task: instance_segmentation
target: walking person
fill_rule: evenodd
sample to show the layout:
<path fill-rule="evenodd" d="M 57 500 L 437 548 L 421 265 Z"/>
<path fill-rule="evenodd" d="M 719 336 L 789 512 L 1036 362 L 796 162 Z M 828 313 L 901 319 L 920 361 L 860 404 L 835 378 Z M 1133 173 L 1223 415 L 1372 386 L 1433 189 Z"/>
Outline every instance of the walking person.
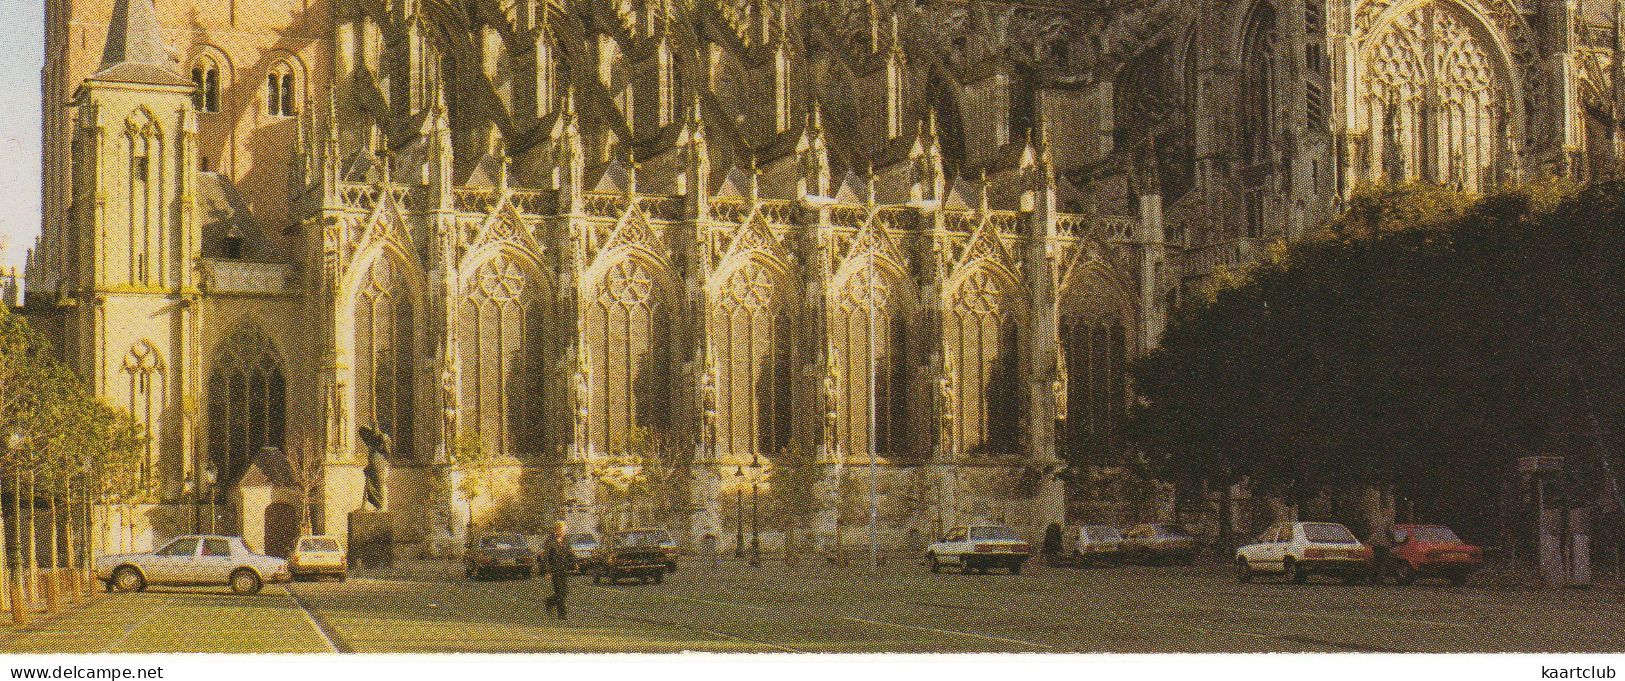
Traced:
<path fill-rule="evenodd" d="M 548 612 L 555 613 L 560 620 L 566 619 L 566 601 L 570 574 L 574 569 L 576 557 L 566 539 L 567 525 L 563 520 L 555 523 L 553 534 L 549 536 L 544 547 L 541 566 L 551 577 L 552 593 L 545 601 L 545 607 Z"/>

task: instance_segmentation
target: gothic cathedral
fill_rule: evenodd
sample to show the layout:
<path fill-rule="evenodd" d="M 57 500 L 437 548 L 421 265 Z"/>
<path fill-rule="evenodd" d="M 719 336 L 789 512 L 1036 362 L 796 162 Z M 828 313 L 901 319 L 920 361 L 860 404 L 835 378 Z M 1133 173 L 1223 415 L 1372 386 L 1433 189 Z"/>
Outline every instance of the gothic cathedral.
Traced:
<path fill-rule="evenodd" d="M 724 0 L 47 0 L 43 233 L 26 265 L 27 306 L 98 395 L 129 410 L 147 433 L 148 498 L 121 522 L 142 545 L 207 524 L 275 550 L 306 508 L 314 531 L 345 535 L 361 511 L 406 555 L 455 547 L 468 526 L 529 531 L 556 517 L 583 531 L 658 524 L 691 546 L 731 544 L 754 488 L 775 530 L 799 527 L 806 546 L 866 540 L 873 484 L 884 542 L 912 546 L 958 522 L 999 519 L 1025 531 L 1096 512 L 1055 476 L 1069 460 L 1110 462 L 1131 394 L 1128 360 L 1156 344 L 1169 308 L 1219 270 L 1253 261 L 1272 243 L 1311 236 L 1361 183 L 1424 180 L 1476 193 L 1546 173 L 1583 179 L 1622 157 L 1621 0 Z M 379 505 L 366 503 L 364 426 L 389 436 Z"/>

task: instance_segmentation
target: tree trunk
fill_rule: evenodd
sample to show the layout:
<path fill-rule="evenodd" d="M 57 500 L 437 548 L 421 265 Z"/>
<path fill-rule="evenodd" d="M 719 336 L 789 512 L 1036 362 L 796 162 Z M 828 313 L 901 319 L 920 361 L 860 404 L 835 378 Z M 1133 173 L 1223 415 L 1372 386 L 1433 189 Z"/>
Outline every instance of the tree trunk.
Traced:
<path fill-rule="evenodd" d="M 26 588 L 30 602 L 40 597 L 38 549 L 37 543 L 38 539 L 34 473 L 28 472 L 27 491 L 28 535 L 26 547 L 27 551 L 26 562 L 27 571 Z"/>
<path fill-rule="evenodd" d="M 44 573 L 44 589 L 47 606 L 47 611 L 54 614 L 59 611 L 58 593 L 60 584 L 60 576 L 58 570 L 58 555 L 60 535 L 58 531 L 59 516 L 56 494 L 51 494 L 48 499 L 48 517 L 51 524 L 48 539 L 49 544 L 46 569 Z"/>
<path fill-rule="evenodd" d="M 1218 514 L 1219 530 L 1219 542 L 1222 549 L 1221 559 L 1228 560 L 1235 548 L 1235 543 L 1233 535 L 1233 486 L 1227 482 L 1221 481 L 1220 497 Z"/>
<path fill-rule="evenodd" d="M 11 520 L 7 518 L 3 504 L 0 504 L 0 608 L 9 612 L 11 605 L 9 586 L 11 561 L 9 553 L 13 544 L 9 533 L 14 524 Z M 3 480 L 0 480 L 0 488 L 3 488 Z"/>
<path fill-rule="evenodd" d="M 22 483 L 20 475 L 13 475 L 12 511 L 14 539 L 11 543 L 9 590 L 13 624 L 20 627 L 27 625 L 27 598 L 23 588 L 26 573 L 23 569 L 23 559 L 22 546 L 23 536 L 21 520 L 22 516 L 21 509 Z"/>

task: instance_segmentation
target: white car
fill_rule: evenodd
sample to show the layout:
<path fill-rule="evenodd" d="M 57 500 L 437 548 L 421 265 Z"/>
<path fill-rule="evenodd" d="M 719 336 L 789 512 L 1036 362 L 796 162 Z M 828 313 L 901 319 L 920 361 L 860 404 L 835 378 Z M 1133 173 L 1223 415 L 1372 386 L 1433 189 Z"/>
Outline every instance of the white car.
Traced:
<path fill-rule="evenodd" d="M 322 576 L 335 576 L 341 583 L 347 579 L 347 555 L 337 537 L 321 535 L 322 536 L 302 536 L 295 544 L 295 548 L 288 561 L 293 577 L 297 579 L 316 578 Z"/>
<path fill-rule="evenodd" d="M 1008 527 L 994 524 L 975 524 L 954 528 L 939 542 L 930 545 L 927 549 L 927 558 L 932 572 L 940 572 L 943 566 L 957 566 L 964 575 L 977 571 L 984 572 L 991 568 L 1000 567 L 1008 569 L 1011 574 L 1019 574 L 1023 564 L 1031 555 L 1030 545 Z"/>
<path fill-rule="evenodd" d="M 1255 543 L 1240 547 L 1235 554 L 1236 575 L 1242 583 L 1250 582 L 1255 574 L 1280 574 L 1287 582 L 1302 584 L 1313 574 L 1336 576 L 1346 583 L 1366 582 L 1371 576 L 1372 550 L 1361 543 L 1344 525 L 1327 522 L 1282 522 L 1266 530 Z"/>
<path fill-rule="evenodd" d="M 106 584 L 109 591 L 139 592 L 151 585 L 196 586 L 228 586 L 236 593 L 250 595 L 258 592 L 265 583 L 290 582 L 291 574 L 287 561 L 253 552 L 241 537 L 212 535 L 184 535 L 151 552 L 98 556 L 94 566 L 95 577 Z"/>
<path fill-rule="evenodd" d="M 1086 525 L 1078 529 L 1073 555 L 1080 564 L 1098 563 L 1116 563 L 1121 561 L 1123 538 L 1116 528 L 1105 525 Z"/>

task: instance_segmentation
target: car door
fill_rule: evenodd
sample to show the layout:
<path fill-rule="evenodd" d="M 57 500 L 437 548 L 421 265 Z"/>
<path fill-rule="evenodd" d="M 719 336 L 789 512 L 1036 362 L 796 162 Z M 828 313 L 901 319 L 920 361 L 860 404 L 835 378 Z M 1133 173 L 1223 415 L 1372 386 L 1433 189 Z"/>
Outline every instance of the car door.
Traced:
<path fill-rule="evenodd" d="M 950 531 L 944 540 L 944 550 L 939 557 L 952 562 L 959 562 L 965 552 L 969 550 L 967 539 L 968 528 L 964 527 L 957 527 Z"/>
<path fill-rule="evenodd" d="M 229 539 L 221 537 L 205 537 L 199 554 L 193 561 L 188 573 L 190 582 L 207 584 L 226 583 L 228 577 L 234 564 L 232 554 L 232 546 Z"/>
<path fill-rule="evenodd" d="M 1258 569 L 1270 571 L 1278 571 L 1282 569 L 1282 563 L 1284 555 L 1284 546 L 1281 542 L 1281 526 L 1277 525 L 1267 530 L 1259 539 L 1257 554 Z"/>
<path fill-rule="evenodd" d="M 187 571 L 196 555 L 201 542 L 199 537 L 182 537 L 155 551 L 150 559 L 142 566 L 145 579 L 149 584 L 177 584 L 189 581 Z"/>

